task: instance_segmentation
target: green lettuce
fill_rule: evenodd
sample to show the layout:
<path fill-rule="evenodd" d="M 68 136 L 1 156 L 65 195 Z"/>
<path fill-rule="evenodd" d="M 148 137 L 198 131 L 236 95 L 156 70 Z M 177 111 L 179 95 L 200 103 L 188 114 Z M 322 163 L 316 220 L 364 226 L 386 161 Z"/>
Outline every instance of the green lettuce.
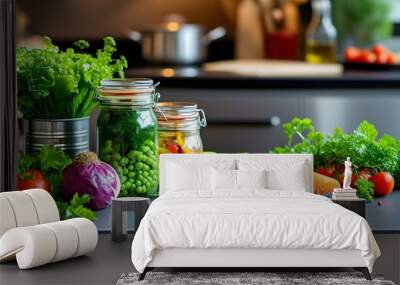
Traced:
<path fill-rule="evenodd" d="M 112 78 L 113 76 L 124 77 L 124 70 L 127 66 L 127 60 L 122 56 L 116 60 L 111 57 L 116 50 L 116 41 L 111 37 L 105 37 L 103 48 L 97 51 L 96 56 L 82 52 L 89 46 L 88 42 L 81 40 L 74 43 L 74 48 L 69 48 L 65 51 L 60 51 L 58 47 L 52 44 L 50 38 L 45 38 L 45 45 L 43 49 L 34 49 L 18 48 L 16 52 L 18 95 L 18 106 L 25 119 L 59 119 L 76 118 L 88 116 L 97 104 L 93 98 L 97 87 L 102 79 Z"/>

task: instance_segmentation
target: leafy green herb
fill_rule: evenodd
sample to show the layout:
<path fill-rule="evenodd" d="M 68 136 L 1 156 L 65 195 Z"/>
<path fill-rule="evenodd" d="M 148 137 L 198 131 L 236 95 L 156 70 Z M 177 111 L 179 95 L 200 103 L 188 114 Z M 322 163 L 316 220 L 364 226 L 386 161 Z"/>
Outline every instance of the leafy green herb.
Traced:
<path fill-rule="evenodd" d="M 51 192 L 56 199 L 59 195 L 59 191 L 61 183 L 64 168 L 72 162 L 70 157 L 60 150 L 57 150 L 54 146 L 48 145 L 44 145 L 40 151 L 36 153 L 23 156 L 19 159 L 18 166 L 18 172 L 22 175 L 31 169 L 35 169 L 41 171 L 49 183 Z"/>
<path fill-rule="evenodd" d="M 357 195 L 359 198 L 363 198 L 367 200 L 369 202 L 373 200 L 374 188 L 374 184 L 371 182 L 367 180 L 363 179 L 357 179 L 356 183 L 355 181 L 355 185 L 357 188 Z"/>
<path fill-rule="evenodd" d="M 36 168 L 34 167 L 36 160 L 37 159 L 33 156 L 28 154 L 26 155 L 25 155 L 18 160 L 18 165 L 17 170 L 18 176 L 24 180 L 27 180 L 32 179 L 32 174 L 29 173 L 29 170 Z"/>
<path fill-rule="evenodd" d="M 52 146 L 43 146 L 38 155 L 40 165 L 40 169 L 43 173 L 47 179 L 51 187 L 53 195 L 57 196 L 59 191 L 63 174 L 64 169 L 72 162 L 69 156 L 62 151 L 56 149 Z"/>
<path fill-rule="evenodd" d="M 313 154 L 315 159 L 318 159 L 321 148 L 323 144 L 324 137 L 322 133 L 316 131 L 312 123 L 312 120 L 308 118 L 301 119 L 297 117 L 294 117 L 291 122 L 283 124 L 284 133 L 287 138 L 288 142 L 286 146 L 282 147 L 278 147 L 274 148 L 272 152 L 279 153 L 309 153 Z M 296 144 L 292 144 L 296 139 L 300 139 L 300 142 Z"/>
<path fill-rule="evenodd" d="M 91 200 L 90 196 L 86 194 L 81 196 L 77 193 L 75 193 L 70 202 L 63 201 L 60 195 L 60 188 L 63 176 L 64 169 L 73 162 L 71 158 L 62 151 L 57 149 L 53 146 L 49 145 L 44 145 L 39 152 L 32 154 L 28 154 L 21 157 L 18 162 L 18 173 L 22 179 L 25 173 L 29 174 L 28 170 L 35 169 L 42 172 L 50 186 L 51 193 L 56 202 L 62 219 L 68 219 L 76 217 L 83 217 L 92 220 L 96 220 L 96 213 L 84 206 Z"/>
<path fill-rule="evenodd" d="M 96 214 L 92 210 L 85 207 L 85 203 L 86 205 L 90 200 L 90 196 L 86 194 L 85 194 L 81 196 L 80 197 L 78 193 L 75 193 L 69 203 L 61 201 L 57 201 L 57 206 L 59 210 L 60 216 L 62 220 L 78 217 L 86 218 L 90 220 L 95 220 L 96 218 Z"/>
<path fill-rule="evenodd" d="M 358 168 L 365 167 L 373 169 L 375 171 L 385 171 L 394 175 L 396 182 L 400 183 L 400 142 L 392 136 L 385 134 L 379 139 L 377 130 L 374 126 L 366 121 L 361 122 L 359 126 L 350 134 L 344 133 L 342 129 L 336 128 L 331 135 L 324 135 L 316 131 L 309 118 L 301 119 L 294 117 L 292 121 L 283 125 L 284 132 L 287 138 L 288 142 L 286 146 L 274 148 L 271 152 L 280 153 L 310 153 L 314 155 L 314 164 L 316 169 L 321 166 L 334 165 L 342 165 L 344 160 L 350 156 L 356 172 Z M 296 138 L 300 140 L 297 144 L 292 144 Z"/>
<path fill-rule="evenodd" d="M 50 38 L 45 38 L 46 44 L 43 49 L 35 49 L 17 48 L 17 58 L 18 100 L 19 108 L 26 119 L 56 119 L 75 118 L 88 116 L 97 104 L 93 99 L 95 91 L 101 79 L 112 78 L 114 74 L 122 78 L 124 75 L 123 71 L 127 66 L 127 61 L 123 56 L 115 60 L 111 57 L 116 50 L 116 41 L 111 37 L 105 37 L 103 49 L 98 50 L 95 56 L 81 52 L 89 46 L 88 42 L 82 40 L 75 43 L 74 45 L 78 52 L 71 48 L 61 52 L 58 47 L 52 44 Z"/>

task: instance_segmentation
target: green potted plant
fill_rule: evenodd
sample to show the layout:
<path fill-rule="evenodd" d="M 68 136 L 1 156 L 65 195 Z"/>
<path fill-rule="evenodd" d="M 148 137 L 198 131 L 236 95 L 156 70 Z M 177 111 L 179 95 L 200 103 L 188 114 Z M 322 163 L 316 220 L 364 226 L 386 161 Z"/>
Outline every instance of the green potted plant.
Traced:
<path fill-rule="evenodd" d="M 58 47 L 52 44 L 50 38 L 45 37 L 43 49 L 35 49 L 17 48 L 17 63 L 18 107 L 26 121 L 26 146 L 28 152 L 37 151 L 44 145 L 51 144 L 72 156 L 89 149 L 89 115 L 97 104 L 93 97 L 100 80 L 115 76 L 124 77 L 124 70 L 127 66 L 127 60 L 122 56 L 116 60 L 111 57 L 116 50 L 115 40 L 111 37 L 104 38 L 104 45 L 102 49 L 98 50 L 95 56 L 84 52 L 89 46 L 88 42 L 81 40 L 74 43 L 74 48 L 69 48 L 62 52 Z"/>

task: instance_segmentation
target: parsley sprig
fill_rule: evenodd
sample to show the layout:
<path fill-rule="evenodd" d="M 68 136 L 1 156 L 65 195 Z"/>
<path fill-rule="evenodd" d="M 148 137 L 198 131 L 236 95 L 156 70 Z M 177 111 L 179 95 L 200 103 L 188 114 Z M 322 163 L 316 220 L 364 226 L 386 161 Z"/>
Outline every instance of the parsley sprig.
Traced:
<path fill-rule="evenodd" d="M 277 153 L 310 153 L 314 155 L 314 164 L 315 168 L 328 165 L 342 165 L 344 160 L 350 156 L 356 173 L 361 168 L 370 168 L 377 172 L 384 171 L 391 173 L 395 178 L 396 182 L 400 183 L 400 141 L 389 135 L 385 134 L 379 137 L 375 126 L 363 120 L 356 129 L 351 133 L 347 134 L 340 128 L 336 128 L 332 134 L 325 135 L 315 130 L 312 120 L 308 118 L 301 119 L 296 117 L 290 122 L 284 124 L 283 129 L 289 143 L 282 147 L 276 147 L 271 151 Z"/>

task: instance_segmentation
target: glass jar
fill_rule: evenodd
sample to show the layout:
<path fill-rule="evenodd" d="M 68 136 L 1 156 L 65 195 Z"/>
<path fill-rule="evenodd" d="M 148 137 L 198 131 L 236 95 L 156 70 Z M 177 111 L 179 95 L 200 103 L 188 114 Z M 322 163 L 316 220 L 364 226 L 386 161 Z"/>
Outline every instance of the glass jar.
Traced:
<path fill-rule="evenodd" d="M 311 23 L 307 31 L 306 48 L 306 61 L 310 63 L 332 63 L 336 61 L 336 47 L 337 33 L 331 19 L 331 5 L 330 0 L 312 0 L 312 9 L 313 11 Z"/>
<path fill-rule="evenodd" d="M 157 104 L 156 111 L 158 130 L 158 143 L 159 153 L 203 153 L 203 146 L 200 134 L 201 127 L 205 127 L 207 123 L 203 109 L 197 109 L 197 104 L 188 102 L 163 102 Z"/>
<path fill-rule="evenodd" d="M 113 79 L 111 80 L 102 80 L 98 89 L 96 97 L 100 104 L 101 110 L 97 122 L 98 154 L 101 160 L 113 166 L 118 173 L 121 183 L 121 187 L 120 196 L 156 196 L 158 187 L 157 126 L 157 120 L 153 109 L 159 96 L 155 91 L 156 86 L 151 79 Z"/>

